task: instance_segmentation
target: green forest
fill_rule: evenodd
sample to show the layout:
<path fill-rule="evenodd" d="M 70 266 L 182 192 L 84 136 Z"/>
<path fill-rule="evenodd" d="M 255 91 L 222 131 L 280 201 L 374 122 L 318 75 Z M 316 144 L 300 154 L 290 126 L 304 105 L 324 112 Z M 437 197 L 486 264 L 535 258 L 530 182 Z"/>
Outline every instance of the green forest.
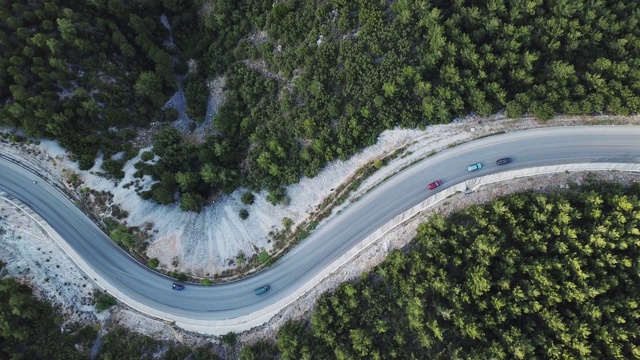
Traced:
<path fill-rule="evenodd" d="M 0 359 L 57 360 L 78 360 L 85 359 L 108 360 L 120 360 L 124 359 L 147 360 L 157 359 L 160 353 L 163 360 L 216 360 L 220 359 L 210 348 L 198 348 L 192 349 L 172 342 L 160 341 L 130 332 L 122 328 L 114 328 L 101 337 L 99 346 L 93 350 L 98 334 L 99 327 L 66 323 L 60 311 L 47 303 L 37 299 L 29 286 L 23 284 L 12 278 L 0 278 Z M 0 272 L 4 265 L 0 261 Z"/>
<path fill-rule="evenodd" d="M 275 343 L 266 339 L 239 350 L 239 359 L 490 359 L 640 359 L 640 306 L 640 184 L 626 187 L 610 183 L 591 182 L 582 187 L 547 193 L 525 192 L 498 198 L 487 204 L 470 207 L 446 218 L 436 214 L 420 225 L 415 239 L 404 249 L 393 251 L 383 263 L 354 281 L 340 285 L 335 291 L 321 295 L 308 321 L 290 321 L 279 330 Z M 98 331 L 92 326 L 65 325 L 65 333 L 59 332 L 63 319 L 59 311 L 34 298 L 30 288 L 10 278 L 0 279 L 0 358 L 57 359 L 86 359 L 93 345 Z M 102 337 L 97 353 L 97 359 L 219 359 L 213 348 L 192 349 L 170 342 L 161 342 L 117 328 Z M 234 346 L 237 337 L 232 333 L 221 338 L 225 346 Z"/>
<path fill-rule="evenodd" d="M 157 183 L 140 196 L 165 204 L 179 200 L 183 210 L 198 211 L 212 194 L 227 193 L 241 187 L 270 190 L 272 203 L 287 201 L 283 186 L 297 182 L 301 175 L 314 176 L 329 161 L 348 158 L 363 147 L 375 143 L 380 132 L 396 127 L 414 128 L 448 121 L 469 114 L 489 115 L 503 110 L 510 118 L 530 114 L 543 121 L 557 114 L 637 113 L 640 107 L 640 3 L 634 1 L 508 0 L 475 1 L 403 0 L 316 0 L 312 1 L 230 0 L 96 1 L 40 0 L 24 3 L 0 0 L 0 123 L 22 129 L 30 136 L 56 138 L 77 157 L 83 170 L 91 167 L 100 153 L 108 160 L 102 166 L 110 176 L 122 177 L 122 165 L 139 151 L 130 144 L 137 132 L 155 121 L 167 123 L 177 118 L 175 109 L 160 109 L 181 83 L 187 99 L 186 113 L 195 123 L 205 121 L 208 92 L 206 81 L 224 75 L 226 99 L 212 119 L 213 134 L 202 143 L 186 142 L 180 132 L 169 126 L 155 134 L 154 152 L 162 157 L 158 163 L 138 162 L 138 175 L 151 174 Z M 171 32 L 159 21 L 166 14 Z M 111 156 L 124 150 L 125 156 L 115 161 Z M 189 59 L 198 65 L 189 72 Z"/>
<path fill-rule="evenodd" d="M 0 359 L 50 359 L 71 360 L 88 358 L 91 342 L 95 339 L 97 331 L 90 327 L 83 327 L 67 324 L 65 334 L 60 331 L 64 318 L 46 302 L 36 300 L 30 287 L 26 286 L 11 278 L 0 278 Z M 0 262 L 0 271 L 4 265 Z"/>
<path fill-rule="evenodd" d="M 136 134 L 135 129 L 146 126 L 153 121 L 168 120 L 177 115 L 172 111 L 162 111 L 161 107 L 176 90 L 179 54 L 175 46 L 164 46 L 163 42 L 169 38 L 169 32 L 160 21 L 161 14 L 172 15 L 178 21 L 183 16 L 175 13 L 185 7 L 171 7 L 171 1 L 77 1 L 59 0 L 19 2 L 0 0 L 0 124 L 20 128 L 29 136 L 53 138 L 75 155 L 82 169 L 90 169 L 100 151 L 107 159 L 119 151 L 126 151 L 126 159 L 137 155 L 137 149 L 132 149 L 129 142 Z"/>
<path fill-rule="evenodd" d="M 544 122 L 557 114 L 637 114 L 640 109 L 640 1 L 505 0 L 281 0 L 85 0 L 36 0 L 23 2 L 0 0 L 0 125 L 22 130 L 28 137 L 57 139 L 77 160 L 81 169 L 90 169 L 100 155 L 107 175 L 121 179 L 123 164 L 140 153 L 131 140 L 155 121 L 164 124 L 153 136 L 153 150 L 142 155 L 135 176 L 152 175 L 156 184 L 139 195 L 162 205 L 178 201 L 183 211 L 199 211 L 212 195 L 231 192 L 241 186 L 255 191 L 266 188 L 273 204 L 288 201 L 283 187 L 318 173 L 328 161 L 347 158 L 376 141 L 382 131 L 396 127 L 421 128 L 471 114 L 488 115 L 501 111 L 511 118 L 529 114 Z M 640 186 L 593 183 L 564 192 L 513 194 L 480 206 L 474 206 L 446 218 L 436 215 L 420 226 L 416 239 L 369 273 L 322 296 L 309 321 L 290 322 L 279 331 L 276 344 L 265 340 L 241 350 L 241 359 L 406 359 L 565 358 L 640 359 L 640 289 Z M 0 359 L 89 359 L 97 334 L 96 327 L 65 324 L 60 311 L 35 298 L 29 287 L 12 278 L 1 278 L 0 283 Z M 190 349 L 115 330 L 101 338 L 97 359 L 217 359 L 210 349 Z M 199 144 L 189 140 L 169 123 L 178 118 L 178 111 L 162 107 L 181 86 L 187 101 L 186 115 L 196 124 L 211 120 L 212 134 Z M 225 77 L 225 101 L 212 119 L 205 119 L 208 96 L 207 80 Z M 161 21 L 166 16 L 170 30 Z"/>
<path fill-rule="evenodd" d="M 343 284 L 331 293 L 325 293 L 317 303 L 309 322 L 289 322 L 277 334 L 277 344 L 261 343 L 241 350 L 247 359 L 317 359 L 640 359 L 640 185 L 627 188 L 614 184 L 593 182 L 580 189 L 546 193 L 525 192 L 498 198 L 488 204 L 470 207 L 446 218 L 436 215 L 420 226 L 416 237 L 405 249 L 393 251 L 384 262 L 356 281 Z"/>

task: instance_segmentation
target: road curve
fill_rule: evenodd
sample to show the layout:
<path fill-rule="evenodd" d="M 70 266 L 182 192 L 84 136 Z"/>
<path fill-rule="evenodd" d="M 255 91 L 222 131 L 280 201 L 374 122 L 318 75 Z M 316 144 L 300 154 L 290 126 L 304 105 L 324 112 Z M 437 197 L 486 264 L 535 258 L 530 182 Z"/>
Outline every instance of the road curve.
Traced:
<path fill-rule="evenodd" d="M 42 181 L 33 184 L 34 175 L 13 163 L 0 158 L 0 188 L 10 194 L 30 208 L 64 239 L 63 249 L 104 288 L 115 294 L 120 300 L 145 313 L 182 324 L 198 326 L 202 329 L 218 327 L 217 333 L 241 329 L 243 324 L 259 318 L 265 321 L 275 314 L 277 310 L 308 289 L 303 286 L 320 273 L 334 270 L 326 268 L 346 252 L 390 220 L 443 189 L 474 177 L 492 174 L 503 171 L 550 165 L 592 163 L 640 163 L 640 127 L 626 126 L 598 126 L 594 127 L 570 127 L 537 129 L 506 133 L 477 140 L 449 149 L 426 159 L 391 178 L 315 230 L 306 240 L 268 269 L 248 278 L 236 282 L 208 287 L 187 284 L 184 291 L 179 292 L 171 289 L 171 279 L 152 271 L 135 261 L 119 248 L 68 200 L 55 189 Z M 252 290 L 266 284 L 270 284 L 271 290 L 260 296 L 255 296 Z M 511 156 L 513 163 L 503 166 L 496 166 L 495 159 Z M 482 161 L 484 167 L 480 170 L 468 173 L 467 165 Z M 439 178 L 443 184 L 434 191 L 428 191 L 427 184 Z"/>

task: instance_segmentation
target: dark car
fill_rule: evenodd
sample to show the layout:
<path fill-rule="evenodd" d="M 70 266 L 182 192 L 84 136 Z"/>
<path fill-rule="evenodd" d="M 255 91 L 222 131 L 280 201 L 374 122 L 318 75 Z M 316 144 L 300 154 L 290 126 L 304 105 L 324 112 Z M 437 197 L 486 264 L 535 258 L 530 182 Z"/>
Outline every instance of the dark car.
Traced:
<path fill-rule="evenodd" d="M 511 163 L 511 158 L 501 158 L 496 161 L 497 165 L 505 165 Z"/>
<path fill-rule="evenodd" d="M 430 190 L 432 190 L 440 186 L 443 183 L 439 180 L 436 180 L 436 181 L 429 184 L 428 186 Z"/>
<path fill-rule="evenodd" d="M 268 291 L 270 288 L 270 286 L 268 285 L 266 285 L 254 290 L 255 295 L 259 295 L 264 293 Z"/>
<path fill-rule="evenodd" d="M 180 284 L 174 283 L 172 283 L 172 289 L 176 290 L 181 291 L 184 289 L 184 286 Z"/>

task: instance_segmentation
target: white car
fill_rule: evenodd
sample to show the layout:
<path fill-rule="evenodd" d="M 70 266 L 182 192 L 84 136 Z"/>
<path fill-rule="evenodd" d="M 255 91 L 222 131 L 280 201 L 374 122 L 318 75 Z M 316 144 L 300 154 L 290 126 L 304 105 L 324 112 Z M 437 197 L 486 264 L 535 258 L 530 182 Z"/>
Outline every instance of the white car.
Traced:
<path fill-rule="evenodd" d="M 475 163 L 477 164 L 469 165 L 467 168 L 467 169 L 469 172 L 477 170 L 482 168 L 482 163 Z"/>

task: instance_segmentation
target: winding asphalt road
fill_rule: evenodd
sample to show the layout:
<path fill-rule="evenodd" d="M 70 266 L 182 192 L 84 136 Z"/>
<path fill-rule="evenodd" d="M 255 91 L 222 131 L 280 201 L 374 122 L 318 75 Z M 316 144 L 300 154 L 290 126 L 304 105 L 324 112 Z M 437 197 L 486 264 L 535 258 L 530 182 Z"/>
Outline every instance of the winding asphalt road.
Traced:
<path fill-rule="evenodd" d="M 428 158 L 394 176 L 318 228 L 302 243 L 270 268 L 258 274 L 236 282 L 208 287 L 186 284 L 184 291 L 179 292 L 171 289 L 172 280 L 156 273 L 135 261 L 120 249 L 69 201 L 56 190 L 20 167 L 0 158 L 0 188 L 24 203 L 45 220 L 91 268 L 92 272 L 121 292 L 120 299 L 139 309 L 138 303 L 163 315 L 165 319 L 219 320 L 246 317 L 276 303 L 301 290 L 302 285 L 320 272 L 328 272 L 327 266 L 367 236 L 395 217 L 437 192 L 473 177 L 504 171 L 538 166 L 583 163 L 640 163 L 640 127 L 611 126 L 534 129 L 491 136 L 455 147 Z M 253 289 L 269 283 L 271 290 L 260 296 L 254 295 Z M 444 185 L 433 191 L 428 191 L 427 184 L 439 178 Z M 480 171 L 468 172 L 467 165 L 481 161 L 484 166 Z M 511 156 L 513 163 L 497 167 L 495 159 Z"/>

